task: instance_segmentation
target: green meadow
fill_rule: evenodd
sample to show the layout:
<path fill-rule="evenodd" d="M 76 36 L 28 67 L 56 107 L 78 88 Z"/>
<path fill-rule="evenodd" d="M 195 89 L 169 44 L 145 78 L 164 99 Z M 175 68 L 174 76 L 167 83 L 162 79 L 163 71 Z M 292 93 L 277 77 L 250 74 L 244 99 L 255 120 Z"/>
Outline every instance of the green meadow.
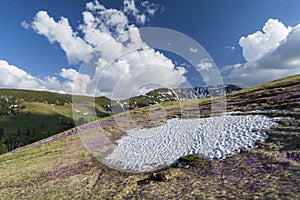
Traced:
<path fill-rule="evenodd" d="M 185 164 L 189 164 L 190 168 L 184 169 L 170 166 L 155 172 L 138 174 L 122 172 L 108 168 L 92 156 L 82 144 L 80 138 L 74 129 L 66 131 L 46 139 L 39 143 L 34 143 L 14 153 L 7 153 L 0 156 L 0 199 L 299 199 L 300 183 L 300 104 L 300 75 L 297 75 L 230 94 L 226 97 L 227 105 L 227 111 L 240 111 L 242 115 L 250 114 L 254 110 L 260 110 L 263 114 L 274 117 L 279 116 L 285 116 L 290 118 L 279 120 L 280 126 L 267 131 L 269 138 L 264 142 L 257 143 L 259 147 L 255 149 L 243 149 L 241 153 L 223 160 L 204 160 L 201 155 L 192 155 L 181 159 Z M 165 110 L 168 118 L 181 117 L 181 104 L 193 111 L 194 115 L 188 117 L 204 117 L 210 115 L 211 99 L 197 99 L 200 112 L 195 110 L 194 101 L 190 100 L 182 102 L 168 102 L 160 104 Z M 49 106 L 45 111 L 40 111 L 36 118 L 37 122 L 27 122 L 33 126 L 39 126 L 44 116 L 53 115 L 52 122 L 45 116 L 45 129 L 52 124 L 59 123 L 57 116 L 72 117 L 68 107 Z M 155 108 L 145 107 L 129 111 L 135 123 L 145 127 L 163 124 L 165 120 L 149 121 L 149 112 L 155 112 Z M 116 140 L 124 133 L 115 122 L 104 126 L 98 131 L 106 131 L 111 140 Z M 111 121 L 114 117 L 110 116 L 87 124 L 82 127 Z M 119 113 L 115 118 L 124 117 L 126 113 Z M 27 117 L 23 117 L 24 123 Z M 36 106 L 37 102 L 31 105 Z"/>

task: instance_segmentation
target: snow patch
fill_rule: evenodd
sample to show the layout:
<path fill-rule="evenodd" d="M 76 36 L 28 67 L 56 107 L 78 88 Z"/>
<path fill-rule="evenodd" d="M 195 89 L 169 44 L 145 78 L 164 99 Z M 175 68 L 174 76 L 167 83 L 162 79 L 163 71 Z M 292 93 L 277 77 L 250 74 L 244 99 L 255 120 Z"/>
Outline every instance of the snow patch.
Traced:
<path fill-rule="evenodd" d="M 166 124 L 161 126 L 152 128 L 142 128 L 130 130 L 120 139 L 116 141 L 117 145 L 110 154 L 103 159 L 104 163 L 109 166 L 121 170 L 125 170 L 139 172 L 151 171 L 170 164 L 182 156 L 193 154 L 204 154 L 206 159 L 222 159 L 235 154 L 239 152 L 241 148 L 256 148 L 255 141 L 263 141 L 269 136 L 263 131 L 279 125 L 273 119 L 263 115 L 252 115 L 240 116 L 225 114 L 225 115 L 206 118 L 188 119 L 169 119 Z"/>

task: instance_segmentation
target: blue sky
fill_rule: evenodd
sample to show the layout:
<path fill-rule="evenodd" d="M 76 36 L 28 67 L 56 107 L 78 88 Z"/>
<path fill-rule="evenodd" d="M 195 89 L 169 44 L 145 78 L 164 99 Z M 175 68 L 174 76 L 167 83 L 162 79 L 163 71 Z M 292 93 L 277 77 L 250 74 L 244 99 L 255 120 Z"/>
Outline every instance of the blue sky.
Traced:
<path fill-rule="evenodd" d="M 182 64 L 183 61 L 175 57 L 171 57 L 175 63 L 182 66 L 171 65 L 162 54 L 155 57 L 155 53 L 145 51 L 143 55 L 136 53 L 141 58 L 125 58 L 105 72 L 106 74 L 100 82 L 95 83 L 94 79 L 79 71 L 85 57 L 94 50 L 86 51 L 62 48 L 63 45 L 72 45 L 77 41 L 77 48 L 88 47 L 93 49 L 96 45 L 84 38 L 85 34 L 82 28 L 84 24 L 83 12 L 88 12 L 93 14 L 95 18 L 107 20 L 120 15 L 123 21 L 114 22 L 113 26 L 104 22 L 106 28 L 99 31 L 115 37 L 117 32 L 127 30 L 129 26 L 140 27 L 161 27 L 171 29 L 185 34 L 200 43 L 211 57 L 222 75 L 223 82 L 249 86 L 294 74 L 300 73 L 300 54 L 299 45 L 293 45 L 300 41 L 299 27 L 297 26 L 300 22 L 300 1 L 294 0 L 254 0 L 248 1 L 226 0 L 192 0 L 187 2 L 176 0 L 135 1 L 135 7 L 128 6 L 126 11 L 123 1 L 113 1 L 105 0 L 93 1 L 88 9 L 86 4 L 92 1 L 80 0 L 8 0 L 1 2 L 0 11 L 0 24 L 1 28 L 0 47 L 0 87 L 36 89 L 70 93 L 74 92 L 91 95 L 88 88 L 97 84 L 98 89 L 96 94 L 110 96 L 114 88 L 107 83 L 113 84 L 122 78 L 119 84 L 126 86 L 133 85 L 129 92 L 131 94 L 139 94 L 158 86 L 177 87 L 188 81 L 191 85 L 204 84 L 200 77 L 196 76 L 193 70 L 188 72 L 191 67 Z M 63 37 L 63 26 L 50 27 L 46 20 L 53 19 L 53 26 L 63 17 L 68 20 L 68 26 L 76 36 L 71 38 L 69 44 L 63 44 L 68 38 Z M 142 56 L 156 60 L 161 65 L 170 66 L 163 69 L 156 67 L 152 70 L 148 68 L 140 68 L 129 66 L 143 61 Z M 101 54 L 97 59 L 103 57 L 104 61 L 109 61 L 102 54 L 109 53 L 114 50 L 111 44 L 100 50 Z M 211 60 L 206 60 L 206 68 L 200 68 L 208 74 Z M 119 72 L 130 74 L 124 78 L 115 74 Z M 139 74 L 144 81 L 133 81 L 138 79 L 135 73 Z M 124 28 L 124 30 L 112 30 L 116 26 Z M 40 14 L 38 21 L 36 17 L 40 11 L 47 11 Z M 104 15 L 96 13 L 105 10 Z M 78 87 L 78 80 L 84 81 Z M 149 84 L 153 78 L 155 84 Z M 79 46 L 86 42 L 88 45 Z M 164 77 L 154 79 L 160 75 Z M 130 94 L 123 94 L 120 98 Z M 118 86 L 122 92 L 123 87 Z M 127 2 L 132 6 L 132 1 Z M 148 61 L 144 62 L 149 65 Z M 146 74 L 145 78 L 142 74 Z"/>

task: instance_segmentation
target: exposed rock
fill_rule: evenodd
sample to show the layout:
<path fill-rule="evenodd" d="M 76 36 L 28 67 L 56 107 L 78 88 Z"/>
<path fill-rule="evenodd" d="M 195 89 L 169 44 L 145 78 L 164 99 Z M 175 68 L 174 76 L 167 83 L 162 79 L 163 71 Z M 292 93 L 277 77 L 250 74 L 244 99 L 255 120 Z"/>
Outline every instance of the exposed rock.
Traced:
<path fill-rule="evenodd" d="M 161 182 L 169 180 L 167 178 L 167 176 L 168 172 L 166 171 L 163 171 L 159 172 L 151 174 L 150 178 L 152 181 L 156 181 Z"/>
<path fill-rule="evenodd" d="M 145 179 L 137 181 L 137 185 L 145 185 L 150 183 L 150 179 L 148 178 L 146 179 Z"/>

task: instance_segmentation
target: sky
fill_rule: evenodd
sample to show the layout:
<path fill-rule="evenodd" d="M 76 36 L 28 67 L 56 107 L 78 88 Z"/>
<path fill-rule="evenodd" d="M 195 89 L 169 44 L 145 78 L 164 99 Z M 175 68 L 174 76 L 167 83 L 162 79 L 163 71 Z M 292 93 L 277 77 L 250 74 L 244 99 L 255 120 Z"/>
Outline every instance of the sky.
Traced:
<path fill-rule="evenodd" d="M 243 86 L 250 86 L 300 73 L 300 0 L 251 0 L 246 1 L 230 0 L 191 0 L 187 3 L 181 0 L 140 1 L 126 0 L 97 0 L 7 0 L 0 2 L 0 88 L 11 88 L 41 90 L 45 90 L 63 93 L 103 96 L 119 99 L 141 94 L 155 88 L 166 87 L 170 88 L 227 83 L 235 84 Z M 146 36 L 150 27 L 156 27 L 150 38 Z M 171 30 L 167 36 L 163 37 L 166 29 Z M 197 42 L 189 46 L 189 41 Z"/>

